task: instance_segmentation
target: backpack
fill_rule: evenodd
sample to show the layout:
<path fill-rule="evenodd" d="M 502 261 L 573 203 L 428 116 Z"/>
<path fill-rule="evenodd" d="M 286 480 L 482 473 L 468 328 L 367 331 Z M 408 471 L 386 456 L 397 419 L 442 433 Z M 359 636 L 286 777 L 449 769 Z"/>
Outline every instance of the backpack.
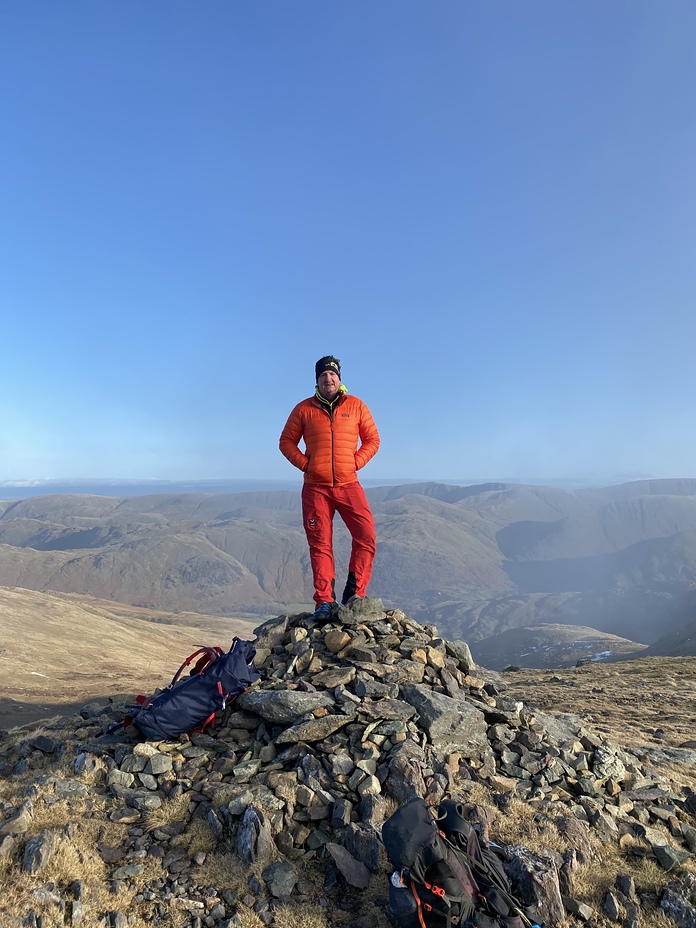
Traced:
<path fill-rule="evenodd" d="M 391 876 L 389 890 L 389 910 L 400 928 L 529 928 L 538 924 L 532 912 L 523 908 L 512 895 L 509 881 L 500 861 L 488 844 L 480 841 L 477 832 L 465 819 L 462 805 L 452 800 L 443 801 L 438 808 L 437 817 L 425 801 L 416 797 L 400 807 L 382 826 L 382 840 L 395 871 Z"/>
<path fill-rule="evenodd" d="M 218 647 L 201 647 L 185 660 L 166 689 L 150 697 L 138 697 L 139 706 L 133 714 L 126 717 L 122 726 L 134 725 L 142 732 L 147 740 L 163 740 L 175 738 L 186 732 L 201 732 L 215 720 L 215 715 L 260 677 L 253 664 L 256 651 L 250 643 L 235 638 L 229 652 L 225 653 Z M 196 662 L 185 679 L 180 679 L 183 672 L 195 660 Z"/>

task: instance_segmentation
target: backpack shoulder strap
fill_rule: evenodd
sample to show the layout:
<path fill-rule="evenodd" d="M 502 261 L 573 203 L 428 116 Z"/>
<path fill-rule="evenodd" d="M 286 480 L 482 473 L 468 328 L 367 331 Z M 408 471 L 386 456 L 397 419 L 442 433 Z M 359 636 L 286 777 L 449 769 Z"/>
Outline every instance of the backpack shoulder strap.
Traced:
<path fill-rule="evenodd" d="M 222 653 L 221 649 L 216 647 L 200 647 L 184 661 L 174 676 L 169 686 L 171 688 L 177 683 L 183 672 L 192 661 L 200 655 L 202 655 L 197 662 L 194 669 L 194 673 L 200 673 L 216 660 Z"/>

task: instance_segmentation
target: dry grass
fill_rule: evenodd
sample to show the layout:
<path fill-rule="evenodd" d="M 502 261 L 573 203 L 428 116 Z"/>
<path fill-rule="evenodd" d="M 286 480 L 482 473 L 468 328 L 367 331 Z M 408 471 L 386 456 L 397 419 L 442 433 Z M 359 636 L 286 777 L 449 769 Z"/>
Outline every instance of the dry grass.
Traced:
<path fill-rule="evenodd" d="M 248 886 L 249 868 L 234 854 L 228 851 L 217 853 L 212 853 L 207 856 L 205 862 L 194 870 L 193 877 L 198 884 L 204 886 L 213 886 L 218 890 L 230 889 L 235 891 L 241 896 L 248 892 Z"/>
<path fill-rule="evenodd" d="M 168 681 L 183 659 L 199 645 L 202 637 L 209 636 L 211 644 L 225 644 L 235 635 L 249 638 L 256 623 L 219 616 L 179 615 L 76 596 L 41 593 L 29 590 L 0 587 L 0 678 L 5 681 L 0 708 L 0 728 L 8 728 L 61 712 L 71 712 L 93 699 L 118 694 L 151 691 L 164 680 Z M 39 668 L 43 676 L 34 675 L 32 668 Z M 84 628 L 90 628 L 90 636 L 83 635 Z"/>
<path fill-rule="evenodd" d="M 205 820 L 198 818 L 192 820 L 190 824 L 184 833 L 186 839 L 189 856 L 193 856 L 195 853 L 202 852 L 208 854 L 214 851 L 217 845 L 217 839 L 209 823 Z"/>
<path fill-rule="evenodd" d="M 274 910 L 275 928 L 326 928 L 327 924 L 326 913 L 322 907 L 317 905 L 305 905 L 301 906 L 279 905 Z"/>
<path fill-rule="evenodd" d="M 544 712 L 580 714 L 586 723 L 625 748 L 647 745 L 654 747 L 677 747 L 685 741 L 693 738 L 693 720 L 696 716 L 696 657 L 651 657 L 613 663 L 597 662 L 579 667 L 553 670 L 539 669 L 505 673 L 506 694 Z"/>
<path fill-rule="evenodd" d="M 151 810 L 147 813 L 145 819 L 145 829 L 149 831 L 176 823 L 187 821 L 189 817 L 190 797 L 185 793 L 175 799 L 166 799 L 158 809 Z"/>
<path fill-rule="evenodd" d="M 10 920 L 24 918 L 31 908 L 44 914 L 44 924 L 50 926 L 63 924 L 54 903 L 41 904 L 31 895 L 31 891 L 48 882 L 52 882 L 64 890 L 75 880 L 82 880 L 85 885 L 87 898 L 92 908 L 98 907 L 103 910 L 106 899 L 106 869 L 101 857 L 93 851 L 81 848 L 71 840 L 58 840 L 54 855 L 41 873 L 32 876 L 20 868 L 19 860 L 9 861 L 4 865 L 2 903 L 0 912 Z M 110 896 L 112 908 L 114 896 Z"/>
<path fill-rule="evenodd" d="M 561 836 L 553 822 L 542 816 L 532 807 L 520 800 L 512 799 L 505 813 L 496 810 L 491 827 L 492 836 L 497 843 L 504 845 L 508 844 L 523 845 L 538 853 L 542 853 L 548 849 L 560 852 L 567 850 L 567 841 Z"/>
<path fill-rule="evenodd" d="M 239 921 L 240 928 L 265 928 L 264 923 L 253 909 L 248 908 L 244 905 L 240 905 L 237 914 Z"/>

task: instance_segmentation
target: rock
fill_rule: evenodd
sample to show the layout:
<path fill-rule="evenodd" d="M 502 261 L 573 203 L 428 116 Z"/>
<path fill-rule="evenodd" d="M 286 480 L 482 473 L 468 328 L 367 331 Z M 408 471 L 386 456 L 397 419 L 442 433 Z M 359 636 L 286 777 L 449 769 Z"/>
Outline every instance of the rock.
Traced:
<path fill-rule="evenodd" d="M 140 864 L 128 864 L 118 868 L 113 872 L 112 877 L 115 880 L 123 880 L 134 879 L 141 876 L 144 872 L 144 865 Z"/>
<path fill-rule="evenodd" d="M 460 670 L 465 674 L 470 674 L 476 667 L 475 663 L 472 657 L 470 649 L 467 643 L 463 641 L 448 641 L 446 644 L 446 653 L 455 659 Z"/>
<path fill-rule="evenodd" d="M 271 864 L 263 871 L 262 875 L 268 889 L 272 896 L 276 898 L 286 897 L 291 895 L 298 881 L 298 876 L 296 871 L 292 864 L 287 861 L 279 861 Z"/>
<path fill-rule="evenodd" d="M 571 898 L 565 898 L 564 902 L 566 910 L 577 917 L 586 922 L 590 920 L 594 914 L 594 910 L 588 905 L 578 900 Z"/>
<path fill-rule="evenodd" d="M 20 807 L 17 812 L 0 827 L 0 837 L 7 835 L 15 835 L 24 834 L 29 828 L 33 820 L 34 814 L 33 804 L 31 799 L 27 799 Z"/>
<path fill-rule="evenodd" d="M 682 880 L 670 882 L 664 889 L 659 905 L 661 910 L 680 928 L 696 928 L 696 876 L 690 873 L 685 875 Z"/>
<path fill-rule="evenodd" d="M 326 693 L 309 693 L 292 690 L 277 690 L 265 691 L 257 688 L 253 688 L 237 697 L 236 704 L 240 708 L 253 713 L 271 722 L 284 724 L 291 723 L 316 709 L 334 706 L 334 699 Z"/>
<path fill-rule="evenodd" d="M 112 811 L 109 815 L 109 820 L 122 824 L 133 824 L 137 822 L 141 819 L 141 814 L 138 810 L 131 808 L 124 807 Z"/>
<path fill-rule="evenodd" d="M 655 856 L 658 862 L 663 869 L 669 872 L 678 868 L 686 862 L 693 854 L 685 850 L 678 849 L 668 845 L 655 845 L 652 849 Z"/>
<path fill-rule="evenodd" d="M 333 842 L 326 843 L 326 849 L 331 855 L 337 867 L 349 885 L 359 889 L 365 889 L 369 886 L 370 876 L 368 868 L 362 863 L 358 861 L 343 847 Z"/>
<path fill-rule="evenodd" d="M 565 909 L 560 891 L 557 871 L 553 859 L 544 855 L 534 853 L 528 849 L 520 846 L 506 846 L 505 851 L 507 862 L 506 870 L 525 906 L 532 906 L 536 911 L 540 921 L 548 928 L 555 928 L 563 923 L 565 915 Z"/>
<path fill-rule="evenodd" d="M 602 912 L 612 921 L 620 921 L 622 917 L 622 910 L 617 895 L 612 892 L 607 892 L 603 898 L 601 905 Z"/>
<path fill-rule="evenodd" d="M 56 740 L 45 735 L 38 735 L 27 740 L 27 745 L 46 754 L 53 754 L 56 750 L 58 743 Z"/>
<path fill-rule="evenodd" d="M 326 647 L 331 653 L 336 654 L 345 648 L 351 641 L 350 635 L 344 631 L 339 629 L 329 629 L 324 636 L 324 643 Z"/>
<path fill-rule="evenodd" d="M 270 854 L 272 843 L 272 836 L 270 826 L 262 811 L 250 805 L 245 812 L 237 834 L 236 850 L 240 858 L 247 864 L 252 864 L 257 860 L 265 861 Z"/>
<path fill-rule="evenodd" d="M 22 861 L 22 869 L 31 874 L 40 873 L 48 865 L 54 854 L 56 847 L 55 835 L 50 831 L 44 830 L 28 841 L 25 846 Z"/>
<path fill-rule="evenodd" d="M 276 740 L 276 745 L 289 744 L 301 742 L 314 742 L 322 740 L 332 735 L 351 721 L 350 717 L 343 715 L 328 715 L 321 718 L 313 719 L 293 726 L 282 732 Z"/>
<path fill-rule="evenodd" d="M 434 692 L 422 684 L 406 683 L 401 684 L 400 691 L 402 698 L 415 708 L 419 715 L 419 720 L 435 750 L 444 753 L 459 751 L 476 754 L 488 746 L 486 734 L 488 727 L 482 712 L 464 700 L 459 700 Z"/>

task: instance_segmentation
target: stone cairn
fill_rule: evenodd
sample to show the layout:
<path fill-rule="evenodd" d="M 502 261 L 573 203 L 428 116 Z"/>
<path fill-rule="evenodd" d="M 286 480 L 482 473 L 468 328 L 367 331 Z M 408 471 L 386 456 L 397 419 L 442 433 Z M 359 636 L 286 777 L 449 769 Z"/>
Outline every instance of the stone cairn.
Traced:
<path fill-rule="evenodd" d="M 676 791 L 636 752 L 624 750 L 585 729 L 578 717 L 535 714 L 506 696 L 500 675 L 475 667 L 467 644 L 440 639 L 434 626 L 418 624 L 399 610 L 385 609 L 379 599 L 361 599 L 339 610 L 331 621 L 316 625 L 311 614 L 283 615 L 256 628 L 257 665 L 263 679 L 222 714 L 214 731 L 174 742 L 143 742 L 131 726 L 124 735 L 105 735 L 110 723 L 126 714 L 123 704 L 89 705 L 69 721 L 76 744 L 68 774 L 50 771 L 65 752 L 65 738 L 58 736 L 6 733 L 0 741 L 0 776 L 10 779 L 38 772 L 17 802 L 0 801 L 0 857 L 11 858 L 30 874 L 41 874 L 59 842 L 70 839 L 71 821 L 58 834 L 47 828 L 27 841 L 36 803 L 65 799 L 74 816 L 101 814 L 128 827 L 127 837 L 119 847 L 99 846 L 114 895 L 130 885 L 134 904 L 149 905 L 153 920 L 163 922 L 177 909 L 176 926 L 236 928 L 250 924 L 243 913 L 251 911 L 266 925 L 274 925 L 279 906 L 323 905 L 327 923 L 363 928 L 384 924 L 388 865 L 380 840 L 381 825 L 397 805 L 416 795 L 434 803 L 451 794 L 461 800 L 469 817 L 488 835 L 492 808 L 467 800 L 479 783 L 488 788 L 499 815 L 517 798 L 532 806 L 539 821 L 553 821 L 568 850 L 533 852 L 525 846 L 505 846 L 506 867 L 516 893 L 524 905 L 535 905 L 546 926 L 591 924 L 596 916 L 627 927 L 645 923 L 646 914 L 660 911 L 680 926 L 696 926 L 695 880 L 680 868 L 696 849 L 696 795 Z M 633 878 L 621 872 L 596 909 L 574 896 L 574 873 L 593 856 L 593 834 L 602 842 L 654 857 L 673 877 L 660 892 L 638 896 Z M 181 833 L 196 818 L 206 823 L 218 845 L 241 863 L 247 886 L 234 890 L 201 884 L 195 874 L 212 851 L 189 854 Z M 20 924 L 38 928 L 54 924 L 45 913 L 53 906 L 60 916 L 56 924 L 80 925 L 89 907 L 80 880 L 66 887 L 47 882 L 33 891 L 38 904 Z M 183 797 L 189 800 L 185 820 L 148 828 L 148 814 Z M 373 913 L 346 921 L 346 910 L 357 912 L 355 899 L 373 884 L 385 891 L 374 896 Z M 130 914 L 115 908 L 90 914 L 90 924 L 127 928 Z M 164 877 L 143 883 L 145 857 L 160 858 Z M 105 801 L 99 814 L 88 810 L 95 794 Z M 681 761 L 696 763 L 696 751 L 682 751 Z M 89 772 L 90 786 L 79 778 Z"/>

